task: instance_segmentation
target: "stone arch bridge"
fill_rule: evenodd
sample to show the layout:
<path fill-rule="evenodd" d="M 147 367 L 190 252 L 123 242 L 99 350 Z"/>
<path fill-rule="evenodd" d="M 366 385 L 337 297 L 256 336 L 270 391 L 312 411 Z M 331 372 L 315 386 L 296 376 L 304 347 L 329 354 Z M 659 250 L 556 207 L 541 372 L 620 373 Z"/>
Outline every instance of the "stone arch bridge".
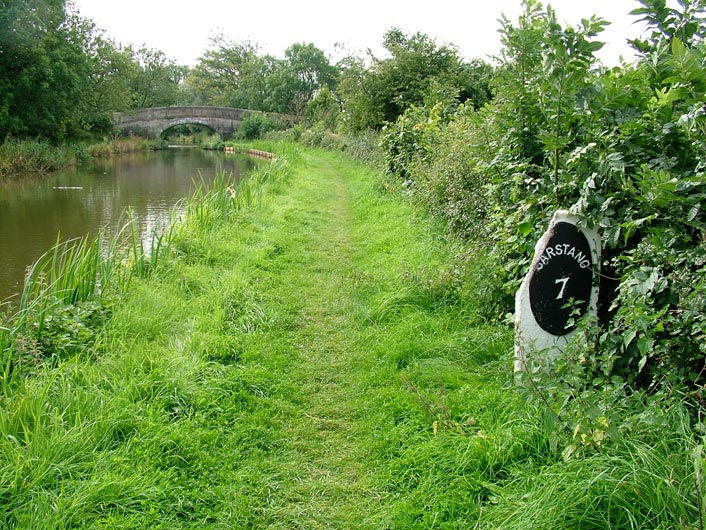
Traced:
<path fill-rule="evenodd" d="M 243 120 L 252 114 L 264 114 L 276 121 L 283 121 L 287 124 L 292 124 L 300 120 L 295 116 L 278 114 L 226 107 L 200 106 L 174 106 L 170 107 L 162 107 L 148 108 L 122 113 L 117 113 L 114 118 L 117 126 L 122 134 L 134 134 L 150 138 L 159 138 L 164 131 L 177 125 L 196 124 L 205 126 L 220 134 L 222 138 L 227 138 L 237 131 Z"/>

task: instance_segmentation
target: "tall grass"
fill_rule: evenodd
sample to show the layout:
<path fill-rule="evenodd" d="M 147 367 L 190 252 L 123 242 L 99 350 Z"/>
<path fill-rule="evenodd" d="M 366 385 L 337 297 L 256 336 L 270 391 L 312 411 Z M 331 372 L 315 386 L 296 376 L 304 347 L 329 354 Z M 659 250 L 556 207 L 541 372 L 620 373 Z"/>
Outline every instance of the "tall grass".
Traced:
<path fill-rule="evenodd" d="M 202 149 L 211 150 L 219 150 L 223 148 L 223 141 L 219 134 L 209 135 L 204 138 L 200 141 L 200 145 Z"/>
<path fill-rule="evenodd" d="M 115 527 L 112 521 L 132 521 L 133 527 L 150 527 L 142 521 L 158 520 L 170 527 L 178 527 L 179 516 L 167 512 L 189 513 L 189 506 L 178 508 L 187 480 L 178 480 L 180 466 L 193 471 L 182 457 L 182 443 L 193 447 L 194 455 L 200 455 L 201 443 L 214 443 L 207 430 L 182 435 L 177 427 L 179 418 L 188 419 L 192 406 L 194 377 L 182 380 L 165 374 L 174 368 L 186 370 L 184 358 L 146 351 L 155 347 L 146 337 L 165 332 L 172 299 L 135 279 L 158 275 L 170 265 L 174 243 L 183 231 L 194 227 L 194 214 L 187 214 L 184 223 L 173 219 L 163 231 L 145 236 L 131 211 L 126 212 L 123 228 L 111 237 L 59 241 L 30 267 L 17 310 L 0 321 L 0 528 L 93 528 L 92 519 L 103 519 L 104 527 Z M 259 186 L 273 179 L 273 170 L 263 164 L 255 178 L 258 185 L 239 182 L 221 171 L 212 185 L 202 180 L 198 190 L 186 203 L 192 212 L 205 212 L 206 218 L 226 218 L 243 206 L 263 199 Z M 113 309 L 112 322 L 130 329 L 129 337 L 105 330 L 99 335 L 86 334 L 96 314 Z M 98 363 L 80 354 L 95 347 L 106 349 Z M 41 356 L 56 356 L 66 352 L 57 362 L 46 362 Z M 225 383 L 214 386 L 214 392 L 226 392 Z M 213 405 L 214 399 L 203 400 L 204 407 Z M 106 346 L 90 346 L 90 338 Z M 172 508 L 161 513 L 167 503 Z"/>
<path fill-rule="evenodd" d="M 62 242 L 59 234 L 55 245 L 30 266 L 25 276 L 25 281 L 20 300 L 20 311 L 29 308 L 32 302 L 44 298 L 56 299 L 58 303 L 73 304 L 87 300 L 90 296 L 95 295 L 101 280 L 106 283 L 107 278 L 100 278 L 102 257 L 104 253 L 100 237 L 91 240 L 87 237 Z"/>
<path fill-rule="evenodd" d="M 45 141 L 37 140 L 20 140 L 9 138 L 0 145 L 0 178 L 9 178 L 17 175 L 46 172 L 75 163 L 76 153 L 71 147 L 55 147 Z"/>
<path fill-rule="evenodd" d="M 200 230 L 209 229 L 227 220 L 235 213 L 242 210 L 262 203 L 263 191 L 265 185 L 278 179 L 286 173 L 287 161 L 280 157 L 257 165 L 254 171 L 246 178 L 236 178 L 232 173 L 219 168 L 213 180 L 208 182 L 200 175 L 194 192 L 186 202 L 186 224 L 193 224 Z"/>
<path fill-rule="evenodd" d="M 60 355 L 62 351 L 75 352 L 91 346 L 82 342 L 94 337 L 96 331 L 90 329 L 105 313 L 105 305 L 111 297 L 119 296 L 129 288 L 132 278 L 148 276 L 166 261 L 175 236 L 175 224 L 171 222 L 163 233 L 152 232 L 149 246 L 143 241 L 138 221 L 128 209 L 127 220 L 120 231 L 111 237 L 101 234 L 93 238 L 86 237 L 64 241 L 59 236 L 56 243 L 28 268 L 16 310 L 0 319 L 0 383 L 6 393 L 14 376 L 21 375 L 22 367 L 31 361 L 35 364 L 45 359 Z"/>
<path fill-rule="evenodd" d="M 124 266 L 118 270 L 118 285 L 120 293 L 126 291 L 129 287 L 130 280 L 134 277 L 145 278 L 158 268 L 159 264 L 165 262 L 175 240 L 177 224 L 176 218 L 173 214 L 162 232 L 155 229 L 150 232 L 149 245 L 146 245 L 139 231 L 135 229 L 137 221 L 132 210 L 128 209 L 126 213 L 128 220 L 111 247 L 112 250 L 126 248 L 126 254 L 123 262 Z M 110 265 L 116 264 L 115 260 L 111 260 L 106 263 Z M 174 212 L 180 208 L 180 203 L 174 207 Z M 128 243 L 123 242 L 123 237 Z"/>
<path fill-rule="evenodd" d="M 526 529 L 530 528 L 647 529 L 703 528 L 703 524 L 696 525 L 701 516 L 696 496 L 693 468 L 693 434 L 684 410 L 677 407 L 660 411 L 665 421 L 663 428 L 650 433 L 643 425 L 638 434 L 627 437 L 619 443 L 584 457 L 551 463 L 545 467 L 519 469 L 513 480 L 505 485 L 503 501 L 487 507 L 482 528 Z"/>
<path fill-rule="evenodd" d="M 87 150 L 90 156 L 98 158 L 133 152 L 144 151 L 152 149 L 161 149 L 165 147 L 166 142 L 162 140 L 149 140 L 141 137 L 133 136 L 127 137 L 116 137 L 104 139 L 101 143 L 90 145 Z"/>

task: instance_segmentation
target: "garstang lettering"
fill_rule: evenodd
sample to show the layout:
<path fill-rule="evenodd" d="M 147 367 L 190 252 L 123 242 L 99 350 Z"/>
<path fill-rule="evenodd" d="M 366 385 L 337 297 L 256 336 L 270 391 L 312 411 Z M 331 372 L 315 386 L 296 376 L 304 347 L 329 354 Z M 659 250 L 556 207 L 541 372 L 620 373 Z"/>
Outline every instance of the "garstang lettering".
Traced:
<path fill-rule="evenodd" d="M 551 247 L 547 247 L 542 255 L 536 268 L 536 271 L 540 271 L 553 257 L 565 255 L 574 259 L 583 270 L 591 266 L 591 262 L 588 256 L 584 255 L 582 251 L 578 250 L 570 244 L 557 244 Z"/>

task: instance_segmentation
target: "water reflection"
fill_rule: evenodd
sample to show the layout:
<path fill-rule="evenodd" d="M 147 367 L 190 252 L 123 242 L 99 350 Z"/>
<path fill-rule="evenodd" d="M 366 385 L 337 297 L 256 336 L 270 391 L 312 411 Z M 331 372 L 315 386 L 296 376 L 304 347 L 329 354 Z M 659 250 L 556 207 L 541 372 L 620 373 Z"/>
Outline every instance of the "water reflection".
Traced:
<path fill-rule="evenodd" d="M 0 302 L 20 291 L 25 269 L 56 242 L 59 233 L 63 240 L 97 234 L 105 227 L 109 233 L 118 229 L 125 219 L 123 213 L 128 206 L 133 211 L 141 229 L 143 240 L 150 242 L 152 228 L 166 223 L 175 205 L 193 190 L 195 181 L 211 179 L 219 166 L 237 176 L 250 170 L 254 162 L 246 157 L 228 155 L 196 148 L 172 148 L 157 152 L 134 154 L 91 161 L 77 168 L 62 171 L 40 178 L 31 177 L 4 184 L 0 188 Z"/>

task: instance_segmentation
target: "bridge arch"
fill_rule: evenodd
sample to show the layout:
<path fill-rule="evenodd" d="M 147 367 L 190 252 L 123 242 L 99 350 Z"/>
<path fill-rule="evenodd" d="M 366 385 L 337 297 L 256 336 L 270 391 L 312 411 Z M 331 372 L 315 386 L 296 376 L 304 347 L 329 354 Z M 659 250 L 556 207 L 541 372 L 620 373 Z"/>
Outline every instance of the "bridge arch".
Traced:
<path fill-rule="evenodd" d="M 166 124 L 160 131 L 156 133 L 156 137 L 161 137 L 165 132 L 174 127 L 181 125 L 199 125 L 204 126 L 215 132 L 219 133 L 222 137 L 226 137 L 218 131 L 209 123 L 205 120 L 196 118 L 193 119 L 189 118 L 179 118 L 181 119 L 174 120 Z"/>
<path fill-rule="evenodd" d="M 122 134 L 134 134 L 151 138 L 158 138 L 166 129 L 182 124 L 200 124 L 212 129 L 224 138 L 231 136 L 240 126 L 244 118 L 252 114 L 260 112 L 250 110 L 227 107 L 197 106 L 172 106 L 141 109 L 129 112 L 116 114 L 114 118 L 117 127 Z M 300 122 L 300 117 L 270 113 L 263 113 L 289 124 Z"/>

